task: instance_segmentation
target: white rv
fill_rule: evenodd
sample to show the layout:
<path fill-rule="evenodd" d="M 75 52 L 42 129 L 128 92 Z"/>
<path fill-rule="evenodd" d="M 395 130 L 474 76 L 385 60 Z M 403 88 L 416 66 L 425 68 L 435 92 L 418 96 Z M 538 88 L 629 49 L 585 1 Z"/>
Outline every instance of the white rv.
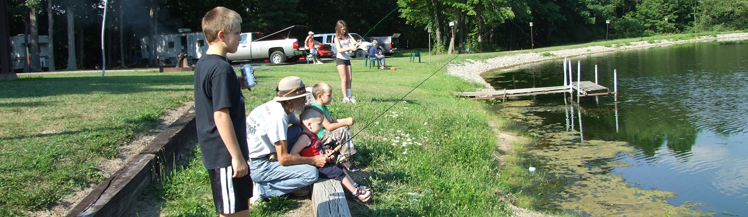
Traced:
<path fill-rule="evenodd" d="M 202 32 L 189 32 L 189 30 L 180 29 L 180 33 L 157 35 L 155 39 L 156 51 L 156 59 L 160 60 L 159 66 L 172 66 L 177 64 L 177 58 L 180 52 L 184 52 L 187 56 L 188 62 L 195 64 L 200 57 L 205 54 L 208 48 L 208 45 Z M 141 38 L 141 58 L 146 59 L 151 59 L 149 42 L 150 43 L 149 37 Z"/>
<path fill-rule="evenodd" d="M 19 35 L 11 37 L 11 57 L 13 64 L 13 70 L 22 70 L 30 63 L 29 56 L 29 51 L 26 44 L 30 42 L 30 36 L 19 34 Z M 48 68 L 49 49 L 48 48 L 49 44 L 49 40 L 48 36 L 44 35 L 39 35 L 39 45 L 40 53 L 39 51 L 40 64 L 43 69 Z"/>

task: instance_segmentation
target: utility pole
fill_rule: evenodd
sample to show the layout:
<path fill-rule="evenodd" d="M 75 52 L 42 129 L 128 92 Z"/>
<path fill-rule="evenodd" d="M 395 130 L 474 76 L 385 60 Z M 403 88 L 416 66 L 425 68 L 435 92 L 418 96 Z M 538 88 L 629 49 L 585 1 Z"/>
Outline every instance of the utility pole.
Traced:
<path fill-rule="evenodd" d="M 455 33 L 454 28 L 455 22 L 449 22 L 449 26 L 451 27 L 452 33 L 451 41 L 449 47 L 448 54 L 453 54 L 454 49 Z"/>

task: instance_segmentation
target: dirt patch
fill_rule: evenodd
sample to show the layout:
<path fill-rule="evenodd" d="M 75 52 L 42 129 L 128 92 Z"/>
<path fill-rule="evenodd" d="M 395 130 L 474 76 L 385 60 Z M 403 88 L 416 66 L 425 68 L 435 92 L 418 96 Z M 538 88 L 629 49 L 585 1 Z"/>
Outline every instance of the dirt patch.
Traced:
<path fill-rule="evenodd" d="M 194 102 L 188 102 L 177 108 L 171 110 L 167 110 L 164 115 L 160 116 L 160 121 L 156 128 L 135 136 L 135 139 L 118 147 L 118 157 L 104 160 L 98 163 L 99 172 L 102 176 L 107 178 L 120 169 L 133 157 L 140 152 L 145 147 L 160 133 L 167 128 L 188 110 L 194 106 Z M 64 216 L 80 201 L 90 193 L 98 184 L 94 184 L 84 188 L 73 188 L 74 193 L 65 197 L 56 205 L 46 210 L 29 213 L 29 216 L 37 216 L 41 217 L 54 216 Z"/>

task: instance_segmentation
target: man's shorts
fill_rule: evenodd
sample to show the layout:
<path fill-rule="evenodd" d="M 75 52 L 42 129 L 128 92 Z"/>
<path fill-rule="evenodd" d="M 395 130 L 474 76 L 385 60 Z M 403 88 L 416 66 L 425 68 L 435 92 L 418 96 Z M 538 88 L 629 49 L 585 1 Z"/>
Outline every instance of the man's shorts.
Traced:
<path fill-rule="evenodd" d="M 224 168 L 208 169 L 208 171 L 210 178 L 214 202 L 217 212 L 223 214 L 230 214 L 249 209 L 249 198 L 253 197 L 252 186 L 252 181 L 249 174 L 243 177 L 237 178 L 232 178 L 233 172 L 232 165 Z"/>
<path fill-rule="evenodd" d="M 314 55 L 317 55 L 317 50 L 315 49 L 310 49 L 310 53 Z"/>

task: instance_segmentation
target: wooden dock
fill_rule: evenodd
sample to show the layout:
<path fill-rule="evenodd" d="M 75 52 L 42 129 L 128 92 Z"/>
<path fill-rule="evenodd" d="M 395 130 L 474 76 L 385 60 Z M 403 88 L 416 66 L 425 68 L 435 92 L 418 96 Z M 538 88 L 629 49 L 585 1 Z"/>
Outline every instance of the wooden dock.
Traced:
<path fill-rule="evenodd" d="M 504 99 L 506 98 L 528 96 L 564 93 L 572 93 L 577 92 L 579 97 L 597 96 L 604 95 L 615 94 L 615 92 L 611 92 L 609 88 L 603 86 L 590 81 L 583 81 L 579 82 L 574 82 L 569 86 L 557 86 L 547 87 L 529 88 L 505 90 L 474 92 L 455 92 L 456 95 L 475 99 L 495 99 L 500 98 Z"/>

